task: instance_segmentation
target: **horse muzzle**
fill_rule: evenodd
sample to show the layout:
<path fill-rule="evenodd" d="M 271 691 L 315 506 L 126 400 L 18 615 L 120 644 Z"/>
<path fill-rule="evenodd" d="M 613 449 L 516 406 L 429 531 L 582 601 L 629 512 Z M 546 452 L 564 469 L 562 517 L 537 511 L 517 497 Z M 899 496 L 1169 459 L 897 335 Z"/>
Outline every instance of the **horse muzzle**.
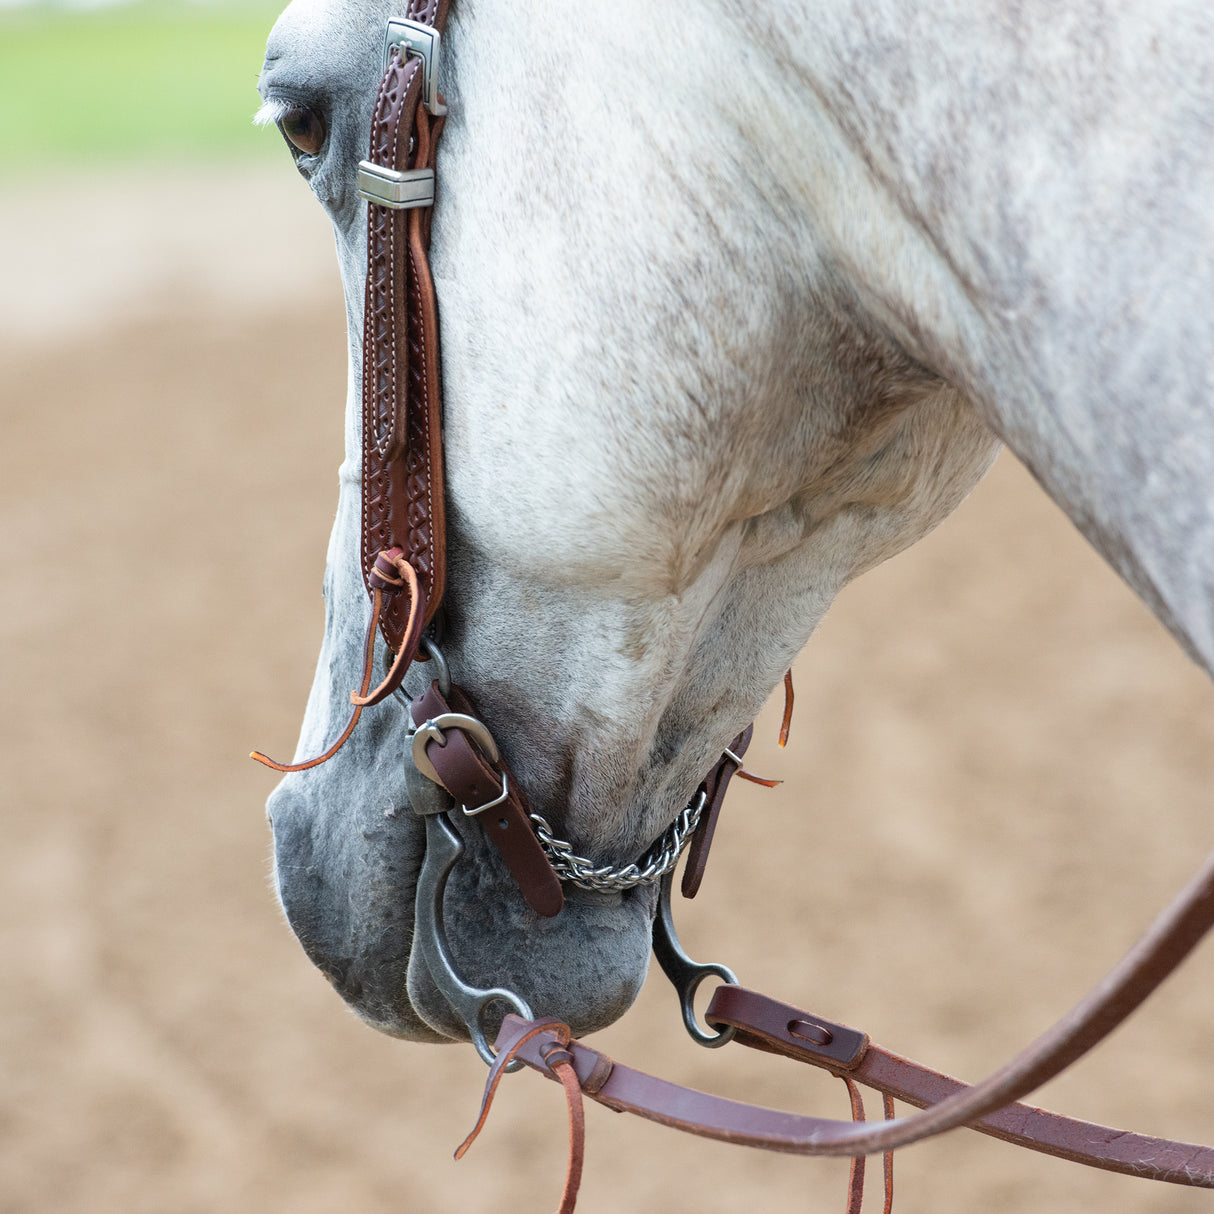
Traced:
<path fill-rule="evenodd" d="M 276 887 L 288 921 L 307 954 L 347 1004 L 370 1026 L 395 1037 L 431 1042 L 472 1040 L 483 1050 L 507 1012 L 526 1010 L 563 1020 L 581 1034 L 614 1022 L 631 1006 L 646 976 L 656 892 L 652 886 L 610 895 L 570 888 L 560 915 L 545 918 L 527 906 L 504 862 L 473 819 L 464 819 L 446 792 L 419 775 L 406 759 L 406 788 L 385 808 L 383 784 L 365 787 L 339 758 L 338 766 L 286 776 L 270 799 L 269 811 L 274 833 Z"/>

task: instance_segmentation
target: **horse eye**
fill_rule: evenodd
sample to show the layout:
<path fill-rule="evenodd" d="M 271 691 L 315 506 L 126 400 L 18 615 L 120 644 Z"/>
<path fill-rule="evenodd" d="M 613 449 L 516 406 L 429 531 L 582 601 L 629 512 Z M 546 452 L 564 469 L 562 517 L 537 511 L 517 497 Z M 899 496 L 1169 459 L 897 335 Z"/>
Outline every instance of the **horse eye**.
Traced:
<path fill-rule="evenodd" d="M 327 131 L 324 120 L 320 113 L 306 106 L 294 105 L 280 119 L 279 125 L 285 137 L 299 152 L 309 155 L 317 155 L 324 143 Z"/>

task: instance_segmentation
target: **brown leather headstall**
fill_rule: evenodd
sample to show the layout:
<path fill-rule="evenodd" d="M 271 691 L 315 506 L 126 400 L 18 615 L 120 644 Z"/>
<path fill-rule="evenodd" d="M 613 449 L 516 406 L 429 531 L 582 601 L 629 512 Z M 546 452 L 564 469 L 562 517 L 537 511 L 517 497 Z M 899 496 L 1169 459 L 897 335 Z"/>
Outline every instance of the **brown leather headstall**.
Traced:
<path fill-rule="evenodd" d="M 284 765 L 254 751 L 253 758 L 280 772 L 301 772 L 327 762 L 346 744 L 365 709 L 380 704 L 397 690 L 421 647 L 423 631 L 438 611 L 444 592 L 446 564 L 438 307 L 428 259 L 436 177 L 436 153 L 446 110 L 436 86 L 437 51 L 447 18 L 448 0 L 409 0 L 404 18 L 390 21 L 386 41 L 386 68 L 376 97 L 368 158 L 359 169 L 360 194 L 368 203 L 367 262 L 363 345 L 362 412 L 361 571 L 371 602 L 360 687 L 351 693 L 352 713 L 343 731 L 325 753 L 304 761 Z M 494 754 L 487 756 L 457 727 L 422 749 L 435 754 L 434 776 L 470 812 L 493 807 L 485 829 L 508 866 L 528 904 L 541 915 L 554 916 L 564 903 L 560 882 L 530 827 L 524 795 Z M 415 725 L 449 711 L 435 685 L 418 699 L 433 713 L 411 706 Z M 377 632 L 393 655 L 388 673 L 373 687 Z M 498 803 L 487 787 L 510 790 Z M 467 698 L 455 688 L 452 694 L 467 708 Z"/>

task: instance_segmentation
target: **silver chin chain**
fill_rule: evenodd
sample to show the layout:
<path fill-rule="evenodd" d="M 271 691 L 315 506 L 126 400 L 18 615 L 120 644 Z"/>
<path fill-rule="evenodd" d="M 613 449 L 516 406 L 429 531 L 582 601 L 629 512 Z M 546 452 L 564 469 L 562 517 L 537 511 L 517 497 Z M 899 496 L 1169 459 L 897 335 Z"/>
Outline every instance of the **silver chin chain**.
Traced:
<path fill-rule="evenodd" d="M 619 866 L 601 865 L 575 853 L 570 842 L 556 837 L 549 822 L 540 814 L 529 811 L 529 817 L 544 852 L 551 863 L 559 879 L 593 892 L 615 893 L 658 882 L 675 868 L 700 819 L 707 796 L 701 789 L 679 814 L 669 828 L 650 848 L 640 860 Z M 448 666 L 440 648 L 431 637 L 426 637 L 419 651 L 418 662 L 433 662 L 436 668 L 440 690 L 444 696 L 450 695 L 451 681 Z M 402 689 L 395 694 L 407 707 L 409 698 Z M 420 730 L 414 728 L 409 737 L 416 738 Z M 436 775 L 425 772 L 430 779 L 438 783 Z"/>
<path fill-rule="evenodd" d="M 683 850 L 696 828 L 705 805 L 706 793 L 702 789 L 680 813 L 668 829 L 639 861 L 620 866 L 600 865 L 574 852 L 571 843 L 554 836 L 552 828 L 543 816 L 533 811 L 529 815 L 542 848 L 560 879 L 594 892 L 614 893 L 657 882 L 676 867 Z"/>

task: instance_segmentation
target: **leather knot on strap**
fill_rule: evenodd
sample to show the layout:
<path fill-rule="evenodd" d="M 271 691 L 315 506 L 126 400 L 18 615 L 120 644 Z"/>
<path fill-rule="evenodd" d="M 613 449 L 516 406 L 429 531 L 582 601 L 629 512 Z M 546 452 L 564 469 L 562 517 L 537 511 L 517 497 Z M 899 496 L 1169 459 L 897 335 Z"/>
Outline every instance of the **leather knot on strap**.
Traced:
<path fill-rule="evenodd" d="M 405 585 L 406 577 L 400 567 L 408 564 L 400 547 L 394 547 L 388 550 L 379 552 L 368 575 L 368 579 L 374 589 L 384 591 L 399 589 Z"/>
<path fill-rule="evenodd" d="M 548 1038 L 539 1045 L 539 1055 L 552 1077 L 561 1083 L 566 1096 L 570 1133 L 568 1169 L 558 1214 L 573 1214 L 582 1177 L 584 1159 L 585 1123 L 581 1086 L 570 1049 L 571 1033 L 569 1026 L 556 1020 L 544 1020 L 535 1022 L 515 1021 L 525 1029 L 510 1045 L 498 1054 L 490 1070 L 477 1123 L 455 1153 L 456 1160 L 462 1159 L 485 1125 L 502 1076 L 524 1046 L 538 1037 Z"/>
<path fill-rule="evenodd" d="M 375 640 L 384 607 L 385 588 L 375 585 L 372 611 L 364 643 L 363 672 L 359 689 L 350 693 L 353 711 L 344 729 L 335 742 L 321 755 L 299 763 L 281 764 L 256 751 L 250 755 L 253 759 L 277 771 L 285 773 L 304 771 L 325 763 L 339 752 L 351 736 L 364 708 L 381 703 L 399 687 L 417 652 L 426 613 L 427 601 L 413 566 L 406 560 L 400 547 L 378 552 L 371 577 L 383 577 L 391 594 L 407 589 L 409 600 L 407 622 L 403 640 L 389 671 L 379 686 L 371 689 L 374 667 Z"/>

